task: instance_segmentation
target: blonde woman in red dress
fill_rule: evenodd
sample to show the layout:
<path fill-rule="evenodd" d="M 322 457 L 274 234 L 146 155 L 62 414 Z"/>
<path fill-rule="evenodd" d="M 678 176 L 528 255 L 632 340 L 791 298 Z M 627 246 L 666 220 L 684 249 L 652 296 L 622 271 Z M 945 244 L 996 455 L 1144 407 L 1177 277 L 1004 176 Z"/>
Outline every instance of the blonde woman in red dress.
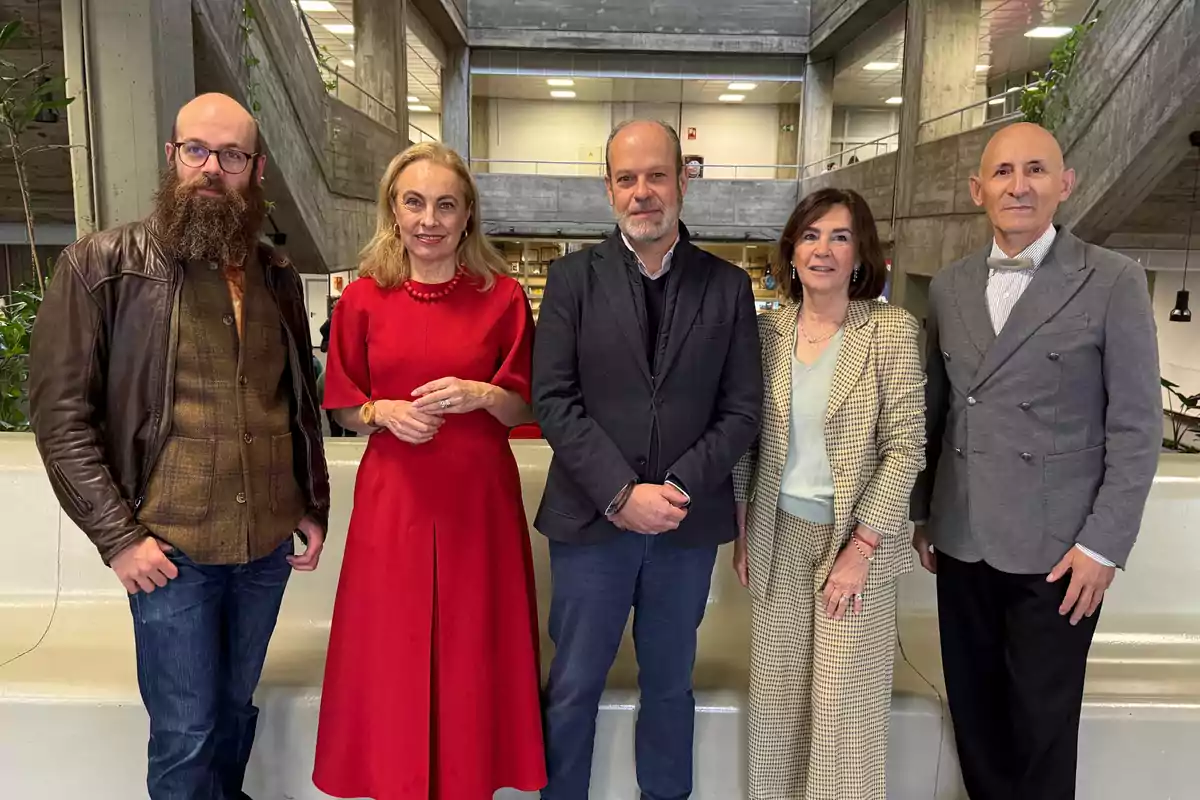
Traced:
<path fill-rule="evenodd" d="M 499 787 L 539 790 L 546 780 L 539 706 L 538 634 L 532 561 L 518 470 L 508 442 L 509 429 L 532 421 L 529 400 L 533 320 L 524 292 L 480 231 L 477 187 L 460 156 L 439 143 L 421 143 L 394 158 L 381 183 L 377 232 L 363 253 L 359 279 L 348 286 L 334 311 L 323 404 L 346 426 L 370 437 L 357 477 L 353 511 L 336 602 L 322 698 L 314 778 L 317 788 L 336 797 L 384 800 L 490 800 Z"/>

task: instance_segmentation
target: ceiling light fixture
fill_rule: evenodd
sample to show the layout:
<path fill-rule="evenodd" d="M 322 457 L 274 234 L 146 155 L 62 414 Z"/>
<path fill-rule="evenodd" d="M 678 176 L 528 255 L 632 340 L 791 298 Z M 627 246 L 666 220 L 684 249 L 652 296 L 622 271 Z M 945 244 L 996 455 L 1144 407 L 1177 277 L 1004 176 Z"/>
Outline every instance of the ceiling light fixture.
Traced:
<path fill-rule="evenodd" d="M 334 34 L 352 34 L 355 30 L 352 24 L 337 23 L 333 24 L 327 24 L 323 25 L 328 31 Z"/>
<path fill-rule="evenodd" d="M 899 67 L 898 62 L 869 62 L 862 68 L 866 71 L 883 72 L 894 70 Z"/>
<path fill-rule="evenodd" d="M 1023 35 L 1028 38 L 1041 38 L 1050 39 L 1061 38 L 1068 35 L 1072 32 L 1072 28 L 1059 26 L 1042 26 L 1031 29 Z"/>
<path fill-rule="evenodd" d="M 752 91 L 757 87 L 757 83 L 747 82 L 733 82 L 728 84 L 728 89 L 735 91 Z"/>
<path fill-rule="evenodd" d="M 988 101 L 988 104 L 994 106 L 999 105 L 1003 105 L 1006 101 L 1005 97 L 996 97 Z"/>
<path fill-rule="evenodd" d="M 741 94 L 721 94 L 718 98 L 718 102 L 741 102 L 745 99 L 745 95 Z"/>
<path fill-rule="evenodd" d="M 568 78 L 551 78 L 546 81 L 549 86 L 554 87 L 571 87 L 575 85 L 573 80 Z"/>
<path fill-rule="evenodd" d="M 571 99 L 576 97 L 576 92 L 569 90 L 558 90 L 556 91 L 551 91 L 550 94 L 552 98 L 561 99 Z"/>
<path fill-rule="evenodd" d="M 417 104 L 421 102 L 417 96 L 408 96 L 406 101 L 410 104 Z"/>
<path fill-rule="evenodd" d="M 299 0 L 299 6 L 301 11 L 308 13 L 336 13 L 337 10 L 333 4 L 327 0 Z"/>
<path fill-rule="evenodd" d="M 987 64 L 980 64 L 975 67 L 976 72 L 987 72 L 990 70 L 991 66 Z"/>
<path fill-rule="evenodd" d="M 344 65 L 353 69 L 356 65 L 354 59 L 342 59 L 341 62 Z"/>
<path fill-rule="evenodd" d="M 890 97 L 885 100 L 885 103 L 889 105 L 899 105 L 903 103 L 903 98 L 898 96 L 893 96 L 895 97 Z"/>
<path fill-rule="evenodd" d="M 429 112 L 432 110 L 430 106 L 421 104 L 415 105 L 409 105 L 408 108 L 409 111 L 420 112 Z"/>

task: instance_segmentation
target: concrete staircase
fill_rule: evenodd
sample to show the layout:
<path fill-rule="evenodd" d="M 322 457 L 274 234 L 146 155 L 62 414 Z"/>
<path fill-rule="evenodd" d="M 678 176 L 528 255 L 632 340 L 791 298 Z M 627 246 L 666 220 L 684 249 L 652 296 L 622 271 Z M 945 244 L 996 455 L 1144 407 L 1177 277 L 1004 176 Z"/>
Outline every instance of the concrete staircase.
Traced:
<path fill-rule="evenodd" d="M 128 800 L 142 797 L 147 723 L 137 692 L 130 616 L 122 591 L 84 536 L 60 512 L 28 435 L 0 434 L 0 506 L 6 515 L 0 533 L 0 612 L 0 798 L 28 800 Z M 1091 663 L 1084 718 L 1079 797 L 1091 800 L 1163 800 L 1196 796 L 1188 758 L 1200 745 L 1200 584 L 1191 577 L 1200 561 L 1200 461 L 1167 455 L 1162 462 L 1130 573 L 1119 576 L 1106 605 Z M 362 442 L 327 443 L 334 490 L 330 545 L 318 572 L 293 576 L 257 699 L 264 712 L 246 789 L 257 800 L 319 800 L 310 780 L 325 649 Z M 922 573 L 902 581 L 899 642 L 889 755 L 889 797 L 898 800 L 955 800 L 962 797 L 940 672 L 932 581 Z M 721 553 L 702 631 L 697 670 L 696 799 L 735 800 L 744 796 L 744 710 L 748 660 L 748 600 Z M 636 675 L 631 644 L 627 639 L 612 673 L 599 720 L 592 800 L 631 800 L 637 796 L 633 765 Z M 524 441 L 513 445 L 521 470 L 525 503 L 530 516 L 540 499 L 550 452 L 543 441 Z M 549 582 L 544 540 L 533 533 L 541 613 L 548 611 Z M 525 795 L 501 791 L 498 800 L 517 800 Z"/>
<path fill-rule="evenodd" d="M 407 145 L 407 137 L 327 93 L 292 0 L 248 0 L 255 19 L 247 24 L 240 4 L 219 0 L 192 0 L 196 46 L 196 90 L 226 92 L 250 106 L 256 101 L 261 109 L 256 113 L 268 158 L 267 197 L 276 204 L 271 219 L 288 235 L 287 249 L 303 273 L 356 269 L 358 251 L 374 233 L 377 186 L 391 158 Z"/>

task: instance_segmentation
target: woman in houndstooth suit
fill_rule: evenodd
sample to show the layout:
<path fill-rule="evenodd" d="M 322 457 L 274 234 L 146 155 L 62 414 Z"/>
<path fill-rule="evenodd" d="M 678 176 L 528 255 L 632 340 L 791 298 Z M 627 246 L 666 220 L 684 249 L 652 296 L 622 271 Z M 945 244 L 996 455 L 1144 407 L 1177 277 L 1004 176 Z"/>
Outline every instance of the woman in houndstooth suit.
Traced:
<path fill-rule="evenodd" d="M 792 213 L 779 244 L 776 277 L 792 303 L 759 317 L 765 387 L 761 437 L 734 471 L 740 533 L 733 566 L 753 597 L 749 726 L 749 798 L 757 800 L 883 800 L 894 647 L 897 578 L 912 568 L 907 532 L 909 493 L 924 463 L 924 377 L 917 346 L 918 324 L 908 312 L 878 300 L 886 281 L 886 267 L 872 214 L 862 197 L 851 191 L 824 189 L 807 196 Z"/>

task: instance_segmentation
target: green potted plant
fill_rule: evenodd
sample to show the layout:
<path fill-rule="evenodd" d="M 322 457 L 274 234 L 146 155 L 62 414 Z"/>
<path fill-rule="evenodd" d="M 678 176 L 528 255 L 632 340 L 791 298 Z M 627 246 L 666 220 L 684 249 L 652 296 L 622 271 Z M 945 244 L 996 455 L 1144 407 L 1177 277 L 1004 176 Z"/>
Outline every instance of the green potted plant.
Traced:
<path fill-rule="evenodd" d="M 0 431 L 21 431 L 29 428 L 26 386 L 28 379 L 28 357 L 31 331 L 52 266 L 51 260 L 42 261 L 36 250 L 35 224 L 26 159 L 33 153 L 61 147 L 57 145 L 27 145 L 26 132 L 50 113 L 65 108 L 73 99 L 66 96 L 66 78 L 51 75 L 51 64 L 44 62 L 30 68 L 19 67 L 5 55 L 22 34 L 23 22 L 17 18 L 0 27 L 0 138 L 0 148 L 4 149 L 15 173 L 22 204 L 34 277 L 32 285 L 20 288 L 7 297 L 0 297 Z"/>
<path fill-rule="evenodd" d="M 1168 407 L 1163 411 L 1171 427 L 1171 436 L 1163 440 L 1164 448 L 1178 452 L 1195 454 L 1200 453 L 1200 449 L 1183 441 L 1190 433 L 1200 432 L 1200 394 L 1186 395 L 1180 391 L 1178 385 L 1166 379 L 1160 379 L 1162 387 L 1168 392 Z"/>

